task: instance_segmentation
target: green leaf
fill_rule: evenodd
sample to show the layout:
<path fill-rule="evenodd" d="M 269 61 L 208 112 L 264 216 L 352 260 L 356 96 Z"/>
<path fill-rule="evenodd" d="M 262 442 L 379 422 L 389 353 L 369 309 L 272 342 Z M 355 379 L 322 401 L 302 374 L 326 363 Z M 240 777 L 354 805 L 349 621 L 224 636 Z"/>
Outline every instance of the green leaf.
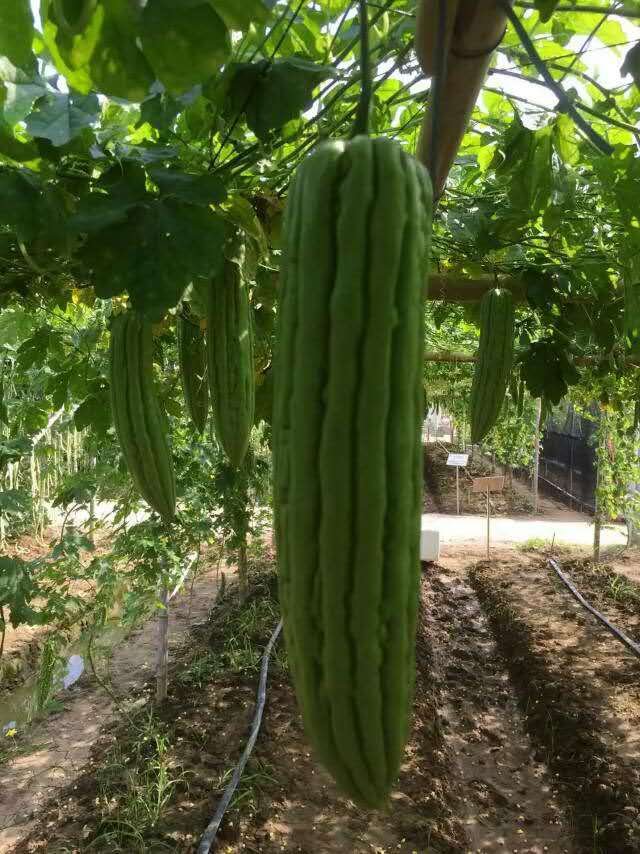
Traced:
<path fill-rule="evenodd" d="M 544 22 L 548 21 L 551 17 L 559 4 L 560 0 L 535 0 L 535 7 L 539 12 L 541 21 Z"/>
<path fill-rule="evenodd" d="M 172 0 L 149 0 L 142 14 L 141 36 L 143 51 L 159 79 L 172 94 L 180 94 L 216 74 L 228 57 L 231 46 L 229 33 L 221 17 L 205 2 L 195 4 L 186 0 L 179 4 Z"/>
<path fill-rule="evenodd" d="M 122 222 L 126 219 L 129 212 L 138 202 L 111 196 L 107 194 L 93 193 L 81 200 L 75 214 L 68 221 L 69 230 L 81 233 L 89 233 L 101 230 L 111 225 Z"/>
<path fill-rule="evenodd" d="M 173 97 L 164 93 L 159 93 L 145 100 L 141 105 L 140 119 L 136 124 L 136 129 L 147 123 L 159 130 L 167 130 L 171 128 L 176 118 L 183 109 L 183 105 Z"/>
<path fill-rule="evenodd" d="M 194 204 L 207 205 L 221 203 L 226 197 L 226 188 L 220 178 L 212 174 L 203 174 L 199 175 L 186 173 L 173 169 L 165 169 L 161 167 L 156 167 L 149 170 L 149 174 L 152 179 L 159 187 L 161 195 L 165 197 L 171 197 Z"/>
<path fill-rule="evenodd" d="M 554 148 L 563 162 L 572 165 L 576 165 L 580 160 L 580 155 L 577 137 L 574 122 L 565 114 L 559 114 L 553 123 L 552 138 Z"/>
<path fill-rule="evenodd" d="M 25 172 L 0 172 L 0 223 L 13 229 L 22 239 L 27 240 L 34 236 L 38 232 L 41 195 L 33 179 Z"/>
<path fill-rule="evenodd" d="M 153 321 L 160 321 L 168 309 L 176 306 L 188 284 L 196 277 L 211 277 L 222 264 L 222 246 L 224 238 L 224 226 L 220 218 L 208 209 L 168 199 L 155 202 L 132 210 L 125 223 L 112 226 L 89 238 L 82 252 L 83 259 L 92 271 L 97 295 L 106 299 L 128 291 L 133 306 Z"/>
<path fill-rule="evenodd" d="M 640 43 L 637 43 L 629 50 L 621 67 L 621 74 L 624 76 L 631 75 L 637 87 L 640 87 Z"/>
<path fill-rule="evenodd" d="M 211 5 L 223 20 L 229 29 L 245 31 L 253 24 L 263 24 L 269 19 L 269 11 L 261 0 L 243 0 L 239 2 L 235 0 L 209 0 Z"/>
<path fill-rule="evenodd" d="M 45 81 L 38 74 L 31 72 L 26 72 L 14 66 L 5 58 L 0 56 L 0 79 L 4 84 L 5 98 L 2 107 L 2 112 L 5 120 L 9 125 L 13 125 L 22 120 L 29 114 L 35 101 L 48 92 Z"/>
<path fill-rule="evenodd" d="M 74 423 L 77 430 L 91 429 L 97 434 L 105 436 L 111 424 L 111 414 L 110 397 L 108 391 L 104 390 L 103 392 L 96 393 L 89 396 L 84 400 L 76 410 L 74 414 Z"/>
<path fill-rule="evenodd" d="M 3 0 L 0 4 L 0 56 L 6 56 L 17 68 L 31 69 L 35 67 L 35 61 L 32 49 L 32 44 L 34 32 L 32 15 L 29 0 Z"/>
<path fill-rule="evenodd" d="M 0 515 L 7 514 L 18 514 L 25 511 L 28 506 L 30 495 L 21 490 L 12 489 L 0 491 Z"/>
<path fill-rule="evenodd" d="M 0 442 L 0 468 L 3 468 L 9 462 L 16 462 L 20 460 L 25 456 L 31 452 L 32 444 L 30 440 L 25 438 L 18 438 Z"/>
<path fill-rule="evenodd" d="M 93 124 L 96 120 L 100 110 L 98 98 L 94 95 L 83 95 L 71 94 L 51 93 L 38 100 L 34 111 L 26 118 L 26 129 L 32 136 L 48 139 L 55 146 L 62 146 L 81 133 L 83 129 Z"/>
<path fill-rule="evenodd" d="M 323 80 L 335 75 L 335 70 L 329 67 L 317 65 L 302 59 L 292 58 L 269 63 L 265 60 L 254 63 L 233 64 L 229 69 L 228 94 L 228 114 L 230 118 L 244 113 L 249 127 L 261 139 L 266 138 L 270 132 L 281 128 L 289 121 L 299 116 L 301 112 L 310 106 L 314 89 Z"/>
<path fill-rule="evenodd" d="M 624 318 L 625 334 L 630 351 L 635 354 L 640 353 L 640 282 L 634 281 L 629 278 L 625 283 L 625 316 Z"/>
<path fill-rule="evenodd" d="M 86 95 L 92 88 L 110 96 L 139 101 L 145 97 L 154 78 L 153 72 L 137 44 L 139 30 L 140 12 L 136 5 L 124 0 L 110 0 L 106 2 L 85 2 L 54 0 L 43 0 L 41 12 L 44 23 L 44 40 L 59 71 L 63 73 L 73 88 Z"/>
<path fill-rule="evenodd" d="M 91 78 L 96 89 L 108 95 L 133 101 L 142 101 L 147 94 L 154 79 L 153 71 L 137 44 L 139 16 L 135 5 L 126 0 L 109 0 L 109 3 L 103 3 L 104 17 L 98 38 L 90 58 L 89 67 Z"/>
<path fill-rule="evenodd" d="M 22 623 L 34 625 L 45 621 L 31 606 L 31 603 L 40 592 L 39 588 L 32 574 L 31 564 L 18 558 L 0 557 L 0 606 L 9 610 L 9 618 L 14 629 Z"/>
<path fill-rule="evenodd" d="M 239 194 L 234 194 L 222 207 L 222 216 L 235 225 L 239 226 L 247 235 L 255 241 L 257 249 L 260 255 L 265 256 L 268 254 L 268 244 L 264 230 L 253 207 L 249 201 Z"/>
<path fill-rule="evenodd" d="M 0 120 L 0 155 L 18 163 L 27 163 L 37 159 L 39 155 L 38 149 L 34 143 L 30 142 L 26 143 L 17 139 L 11 129 L 7 124 Z"/>

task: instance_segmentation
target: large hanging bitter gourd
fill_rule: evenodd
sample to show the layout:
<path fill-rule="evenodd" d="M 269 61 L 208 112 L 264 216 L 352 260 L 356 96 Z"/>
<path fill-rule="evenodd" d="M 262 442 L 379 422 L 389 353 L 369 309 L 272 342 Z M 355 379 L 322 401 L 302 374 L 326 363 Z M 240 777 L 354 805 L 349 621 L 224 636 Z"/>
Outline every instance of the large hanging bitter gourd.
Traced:
<path fill-rule="evenodd" d="M 207 344 L 209 384 L 212 401 L 216 435 L 232 465 L 239 467 L 245 457 L 254 420 L 255 398 L 255 380 L 253 360 L 253 337 L 247 284 L 243 276 L 243 252 L 235 259 L 225 259 L 221 274 L 213 282 L 210 290 L 207 317 Z"/>
<path fill-rule="evenodd" d="M 291 185 L 285 218 L 278 350 L 276 358 L 273 423 L 274 493 L 281 601 L 289 659 L 307 734 L 316 753 L 345 792 L 362 805 L 378 806 L 384 803 L 398 771 L 406 740 L 413 687 L 418 593 L 421 496 L 421 424 L 423 413 L 423 291 L 428 261 L 432 201 L 430 180 L 424 168 L 390 139 L 357 137 L 350 141 L 322 143 L 301 165 Z"/>
<path fill-rule="evenodd" d="M 205 335 L 200 326 L 199 318 L 191 312 L 185 302 L 177 319 L 177 337 L 180 375 L 187 412 L 198 433 L 203 433 L 206 424 L 209 405 L 209 391 L 207 377 L 207 364 Z"/>
<path fill-rule="evenodd" d="M 478 358 L 474 372 L 470 403 L 471 439 L 472 443 L 480 442 L 488 433 L 495 424 L 501 411 L 513 365 L 514 331 L 514 307 L 511 291 L 497 288 L 486 292 L 481 302 L 480 335 Z"/>
<path fill-rule="evenodd" d="M 149 505 L 168 522 L 175 516 L 175 478 L 170 447 L 153 381 L 153 341 L 151 324 L 131 310 L 114 317 L 111 328 L 110 371 L 112 408 L 115 426 L 124 459 L 136 486 Z"/>

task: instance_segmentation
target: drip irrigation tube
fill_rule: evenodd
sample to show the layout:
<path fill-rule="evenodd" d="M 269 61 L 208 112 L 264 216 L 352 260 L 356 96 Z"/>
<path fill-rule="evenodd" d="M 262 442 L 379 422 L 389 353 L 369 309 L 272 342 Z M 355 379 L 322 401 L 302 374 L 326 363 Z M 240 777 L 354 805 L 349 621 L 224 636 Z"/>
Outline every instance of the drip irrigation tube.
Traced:
<path fill-rule="evenodd" d="M 574 597 L 581 605 L 585 609 L 593 615 L 616 639 L 630 650 L 635 655 L 640 658 L 640 646 L 623 632 L 617 628 L 602 614 L 598 611 L 583 597 L 569 578 L 562 570 L 557 562 L 553 559 L 549 559 L 549 563 L 560 579 Z"/>
<path fill-rule="evenodd" d="M 215 843 L 220 826 L 244 771 L 247 762 L 254 748 L 261 725 L 266 698 L 266 689 L 269 661 L 272 650 L 281 632 L 283 624 L 281 620 L 276 627 L 265 649 L 263 656 L 257 698 L 257 704 L 250 735 L 246 747 L 220 800 L 216 811 L 201 840 L 196 854 L 209 854 Z"/>

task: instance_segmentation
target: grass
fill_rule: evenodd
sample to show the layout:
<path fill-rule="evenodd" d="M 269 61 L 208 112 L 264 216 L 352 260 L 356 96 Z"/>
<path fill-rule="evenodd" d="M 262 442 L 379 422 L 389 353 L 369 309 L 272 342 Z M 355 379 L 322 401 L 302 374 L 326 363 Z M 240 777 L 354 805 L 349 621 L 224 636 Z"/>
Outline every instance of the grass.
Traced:
<path fill-rule="evenodd" d="M 628 579 L 618 574 L 612 573 L 607 577 L 607 592 L 609 596 L 617 602 L 628 604 L 637 604 L 640 600 L 640 593 L 636 585 Z"/>
<path fill-rule="evenodd" d="M 526 553 L 542 552 L 546 555 L 559 554 L 564 556 L 581 554 L 585 552 L 589 547 L 575 545 L 556 540 L 537 537 L 533 537 L 515 545 L 516 549 L 521 552 Z"/>
<path fill-rule="evenodd" d="M 225 592 L 213 614 L 215 635 L 222 639 L 221 649 L 208 651 L 194 658 L 187 669 L 179 675 L 179 681 L 184 685 L 201 688 L 218 675 L 226 671 L 231 671 L 242 676 L 254 676 L 259 672 L 265 644 L 280 618 L 279 608 L 275 592 L 277 582 L 275 572 L 265 573 L 253 572 L 250 578 L 250 596 L 244 604 L 236 603 L 233 589 Z M 283 645 L 279 644 L 271 664 L 281 668 L 286 667 L 286 656 Z"/>
<path fill-rule="evenodd" d="M 97 774 L 98 795 L 95 802 L 102 815 L 95 836 L 85 847 L 86 851 L 108 849 L 112 851 L 142 854 L 151 850 L 173 850 L 173 846 L 162 842 L 160 830 L 163 811 L 172 799 L 177 786 L 186 784 L 185 773 L 170 760 L 171 741 L 165 724 L 156 717 L 153 711 L 147 710 L 134 720 L 137 738 L 129 740 L 125 750 L 117 740 Z"/>

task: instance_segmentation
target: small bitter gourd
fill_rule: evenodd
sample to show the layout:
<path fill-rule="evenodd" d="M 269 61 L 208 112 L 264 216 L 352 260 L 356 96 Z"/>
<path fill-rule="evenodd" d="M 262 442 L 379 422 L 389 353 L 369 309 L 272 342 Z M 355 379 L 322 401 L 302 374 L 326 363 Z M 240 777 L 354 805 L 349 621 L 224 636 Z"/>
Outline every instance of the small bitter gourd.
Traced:
<path fill-rule="evenodd" d="M 486 292 L 481 301 L 479 350 L 473 378 L 470 405 L 471 439 L 472 443 L 480 442 L 489 432 L 496 422 L 501 411 L 513 365 L 514 333 L 514 306 L 511 292 L 503 288 L 497 288 Z"/>
<path fill-rule="evenodd" d="M 190 311 L 187 303 L 184 303 L 177 319 L 177 338 L 180 375 L 187 412 L 198 433 L 203 433 L 206 424 L 209 405 L 209 392 L 207 376 L 207 368 L 206 345 L 204 332 L 201 328 L 199 318 Z"/>
<path fill-rule="evenodd" d="M 126 465 L 138 490 L 153 509 L 166 521 L 174 519 L 176 499 L 174 470 L 170 447 L 153 381 L 153 341 L 151 324 L 133 311 L 127 311 L 113 318 L 111 329 L 110 356 L 110 377 L 112 409 L 116 431 Z"/>
<path fill-rule="evenodd" d="M 273 413 L 274 497 L 281 601 L 289 659 L 307 735 L 317 755 L 346 793 L 363 806 L 383 805 L 399 769 L 407 734 L 414 678 L 416 617 L 418 598 L 421 497 L 421 425 L 423 414 L 423 290 L 428 264 L 432 194 L 427 171 L 392 140 L 358 136 L 349 142 L 323 142 L 299 167 L 290 188 L 284 224 L 283 258 Z"/>
<path fill-rule="evenodd" d="M 248 289 L 243 273 L 243 252 L 241 248 L 234 259 L 226 258 L 220 275 L 215 278 L 210 289 L 207 316 L 207 348 L 209 384 L 216 435 L 230 462 L 238 468 L 241 464 L 247 451 L 254 419 L 255 403 L 255 379 L 253 359 L 253 338 Z"/>

